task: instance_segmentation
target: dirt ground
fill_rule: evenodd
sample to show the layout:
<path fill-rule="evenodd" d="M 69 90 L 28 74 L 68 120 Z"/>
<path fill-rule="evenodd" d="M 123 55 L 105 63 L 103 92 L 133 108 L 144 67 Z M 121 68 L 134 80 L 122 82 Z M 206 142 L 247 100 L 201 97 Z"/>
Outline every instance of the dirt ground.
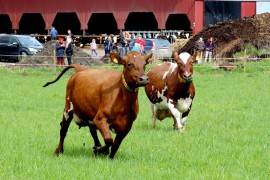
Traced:
<path fill-rule="evenodd" d="M 27 60 L 18 63 L 23 64 L 33 64 L 31 65 L 40 64 L 46 64 L 50 65 L 55 63 L 55 57 L 54 59 L 55 49 L 55 45 L 56 41 L 50 41 L 45 44 L 44 45 L 44 50 L 40 52 L 33 56 L 27 58 Z M 101 65 L 105 64 L 99 58 L 105 55 L 100 53 L 98 57 L 94 56 L 92 57 L 89 52 L 90 52 L 90 50 L 86 51 L 87 50 L 79 47 L 75 47 L 74 50 L 72 60 L 75 64 L 79 64 L 83 66 L 90 66 Z M 67 63 L 68 62 L 64 63 L 67 64 Z"/>
<path fill-rule="evenodd" d="M 187 51 L 188 52 L 193 53 L 195 43 L 201 36 L 205 40 L 209 39 L 209 38 L 214 36 L 217 47 L 215 51 L 215 57 L 220 58 L 233 58 L 233 54 L 244 49 L 245 45 L 249 43 L 253 45 L 258 49 L 270 49 L 270 13 L 265 13 L 246 18 L 242 18 L 237 20 L 232 21 L 220 22 L 216 24 L 207 26 L 199 33 L 194 36 L 182 47 L 178 47 L 179 52 Z"/>

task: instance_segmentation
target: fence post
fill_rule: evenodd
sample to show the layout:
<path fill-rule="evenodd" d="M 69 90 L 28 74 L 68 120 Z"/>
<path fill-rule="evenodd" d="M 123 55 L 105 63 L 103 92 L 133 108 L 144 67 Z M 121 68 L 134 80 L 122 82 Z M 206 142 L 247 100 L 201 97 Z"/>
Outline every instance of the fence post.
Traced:
<path fill-rule="evenodd" d="M 246 53 L 246 49 L 245 47 L 244 54 L 244 73 L 246 73 L 246 66 L 247 58 Z"/>
<path fill-rule="evenodd" d="M 53 68 L 54 66 L 53 70 L 54 68 L 54 72 L 56 72 L 56 52 L 57 51 L 53 50 L 53 59 L 54 63 Z M 56 50 L 56 47 L 55 48 Z"/>

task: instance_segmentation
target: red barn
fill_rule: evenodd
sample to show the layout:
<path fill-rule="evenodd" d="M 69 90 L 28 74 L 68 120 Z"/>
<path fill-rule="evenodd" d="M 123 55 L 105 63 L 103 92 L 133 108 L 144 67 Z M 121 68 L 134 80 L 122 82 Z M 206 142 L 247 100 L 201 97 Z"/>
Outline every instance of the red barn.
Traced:
<path fill-rule="evenodd" d="M 11 33 L 15 31 L 21 34 L 28 34 L 35 33 L 44 34 L 54 25 L 58 29 L 63 29 L 61 33 L 66 33 L 66 29 L 72 29 L 72 32 L 76 34 L 83 33 L 86 31 L 103 33 L 102 30 L 113 27 L 116 30 L 134 30 L 134 28 L 142 30 L 148 30 L 181 29 L 186 31 L 190 31 L 194 34 L 202 30 L 205 24 L 205 5 L 210 1 L 200 0 L 171 0 L 167 1 L 161 0 L 131 0 L 127 1 L 121 0 L 104 0 L 100 1 L 92 0 L 59 0 L 55 1 L 51 0 L 44 1 L 36 0 L 0 0 L 0 33 L 6 32 Z M 241 17 L 248 16 L 256 14 L 256 1 L 240 1 L 242 7 L 239 10 Z M 91 31 L 92 28 L 98 28 L 95 30 Z M 151 27 L 146 26 L 151 24 Z"/>

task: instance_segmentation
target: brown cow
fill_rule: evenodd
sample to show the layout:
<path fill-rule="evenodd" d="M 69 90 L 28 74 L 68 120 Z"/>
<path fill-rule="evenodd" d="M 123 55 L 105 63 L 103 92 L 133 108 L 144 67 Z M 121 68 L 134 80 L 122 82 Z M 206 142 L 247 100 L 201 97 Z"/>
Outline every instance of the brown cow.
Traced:
<path fill-rule="evenodd" d="M 111 146 L 111 152 L 109 156 L 112 160 L 121 143 L 130 130 L 136 118 L 139 111 L 138 102 L 138 88 L 149 83 L 148 76 L 145 75 L 145 66 L 149 61 L 152 56 L 152 54 L 144 56 L 137 52 L 129 52 L 125 57 L 121 57 L 116 53 L 111 53 L 110 57 L 114 63 L 115 62 L 124 66 L 123 72 L 106 69 L 86 69 L 74 64 L 66 67 L 55 80 L 44 85 L 44 87 L 57 81 L 69 68 L 74 68 L 76 71 L 71 77 L 68 82 L 66 90 L 66 100 L 63 118 L 61 123 L 60 136 L 60 141 L 58 146 L 55 151 L 55 154 L 63 153 L 64 149 L 63 146 L 65 137 L 72 119 L 74 118 L 75 122 L 80 127 L 88 126 L 94 141 L 94 153 L 109 154 L 109 149 Z M 101 146 L 100 142 L 97 135 L 97 129 L 99 130 L 105 142 L 105 146 Z M 114 131 L 116 134 L 115 140 L 113 140 L 110 130 Z"/>
<path fill-rule="evenodd" d="M 193 99 L 195 95 L 195 89 L 194 85 L 192 81 L 193 69 L 193 64 L 194 57 L 185 52 L 179 55 L 175 51 L 174 56 L 176 63 L 166 63 L 154 67 L 149 70 L 148 75 L 150 83 L 145 86 L 145 91 L 151 103 L 152 114 L 153 122 L 153 127 L 156 128 L 156 118 L 162 120 L 167 117 L 173 117 L 174 121 L 174 128 L 179 130 L 183 132 L 188 115 L 191 109 Z"/>

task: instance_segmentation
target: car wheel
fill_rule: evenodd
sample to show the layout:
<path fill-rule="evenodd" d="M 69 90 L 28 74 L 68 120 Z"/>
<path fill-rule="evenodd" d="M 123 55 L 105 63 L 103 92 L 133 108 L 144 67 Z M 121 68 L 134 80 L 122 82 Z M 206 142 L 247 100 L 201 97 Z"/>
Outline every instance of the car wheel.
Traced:
<path fill-rule="evenodd" d="M 18 57 L 18 61 L 19 61 L 23 62 L 27 60 L 27 53 L 25 52 L 20 52 L 20 55 Z"/>

